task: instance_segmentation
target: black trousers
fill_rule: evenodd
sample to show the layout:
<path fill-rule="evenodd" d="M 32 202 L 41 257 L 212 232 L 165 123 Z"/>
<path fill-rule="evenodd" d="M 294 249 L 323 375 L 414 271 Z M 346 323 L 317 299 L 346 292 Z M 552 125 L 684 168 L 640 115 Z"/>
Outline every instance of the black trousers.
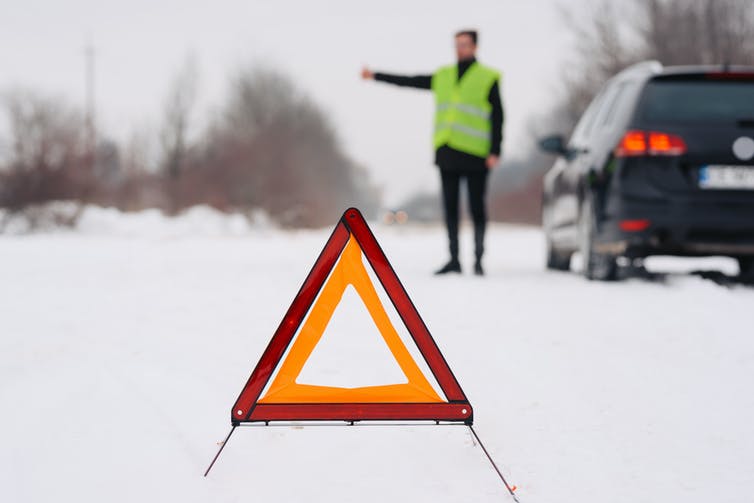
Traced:
<path fill-rule="evenodd" d="M 456 169 L 448 168 L 444 169 L 440 165 L 444 211 L 449 243 L 449 248 L 451 260 L 458 260 L 459 252 L 459 200 L 461 179 L 465 179 L 468 190 L 469 205 L 474 227 L 475 249 L 475 255 L 478 261 L 482 258 L 484 251 L 484 241 L 487 219 L 485 199 L 488 175 L 488 169 Z"/>

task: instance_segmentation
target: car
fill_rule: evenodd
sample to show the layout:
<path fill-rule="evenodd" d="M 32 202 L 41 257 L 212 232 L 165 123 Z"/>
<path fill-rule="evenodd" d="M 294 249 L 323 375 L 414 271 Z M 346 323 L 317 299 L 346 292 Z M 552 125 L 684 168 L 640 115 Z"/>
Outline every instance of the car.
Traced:
<path fill-rule="evenodd" d="M 571 257 L 576 251 L 582 255 L 584 275 L 590 279 L 615 280 L 621 263 L 634 264 L 651 255 L 701 256 L 720 255 L 736 258 L 742 276 L 754 277 L 754 67 L 724 66 L 692 66 L 664 67 L 658 62 L 650 61 L 633 65 L 610 79 L 591 102 L 567 141 L 559 134 L 540 139 L 541 149 L 558 157 L 543 181 L 542 220 L 547 246 L 547 269 L 569 270 Z"/>

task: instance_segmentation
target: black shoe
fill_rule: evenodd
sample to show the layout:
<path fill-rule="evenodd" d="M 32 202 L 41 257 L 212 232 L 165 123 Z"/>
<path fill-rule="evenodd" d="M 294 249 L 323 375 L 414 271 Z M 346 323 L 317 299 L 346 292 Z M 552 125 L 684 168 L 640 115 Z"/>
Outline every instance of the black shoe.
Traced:
<path fill-rule="evenodd" d="M 478 276 L 483 276 L 485 275 L 484 270 L 480 261 L 479 260 L 475 262 L 474 269 L 474 274 Z"/>
<path fill-rule="evenodd" d="M 461 273 L 461 266 L 458 260 L 452 260 L 440 269 L 435 272 L 435 275 L 443 275 L 449 273 Z"/>

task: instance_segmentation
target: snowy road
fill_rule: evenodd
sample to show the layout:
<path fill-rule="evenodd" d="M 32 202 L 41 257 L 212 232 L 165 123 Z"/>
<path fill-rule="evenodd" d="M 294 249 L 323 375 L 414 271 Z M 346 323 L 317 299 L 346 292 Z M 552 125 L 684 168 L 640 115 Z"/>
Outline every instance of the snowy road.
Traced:
<path fill-rule="evenodd" d="M 287 233 L 262 229 L 251 233 L 170 231 L 141 233 L 136 223 L 120 234 L 51 234 L 0 238 L 0 500 L 16 502 L 63 501 L 91 502 L 178 501 L 384 502 L 389 501 L 478 502 L 510 500 L 465 427 L 365 427 L 245 428 L 237 431 L 208 479 L 202 473 L 228 429 L 229 409 L 327 238 L 329 231 Z M 511 483 L 516 484 L 522 503 L 751 502 L 754 476 L 754 288 L 725 288 L 699 278 L 675 275 L 664 282 L 633 280 L 615 284 L 590 283 L 575 275 L 544 272 L 541 236 L 538 230 L 495 225 L 489 235 L 488 277 L 433 278 L 428 272 L 444 260 L 444 236 L 439 228 L 377 228 L 375 233 L 474 406 L 477 430 Z"/>

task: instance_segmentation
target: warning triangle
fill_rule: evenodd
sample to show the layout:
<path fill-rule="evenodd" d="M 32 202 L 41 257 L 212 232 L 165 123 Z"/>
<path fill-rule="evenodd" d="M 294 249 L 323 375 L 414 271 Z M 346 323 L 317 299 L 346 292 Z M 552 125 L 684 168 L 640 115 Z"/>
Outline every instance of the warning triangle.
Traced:
<path fill-rule="evenodd" d="M 460 386 L 360 212 L 353 207 L 344 213 L 230 412 L 233 425 L 245 422 L 342 420 L 346 421 L 393 420 L 416 420 L 461 421 L 470 425 L 473 420 L 472 409 Z M 366 309 L 370 318 L 406 379 L 400 383 L 354 387 L 318 385 L 299 382 L 302 371 L 320 341 L 345 293 L 352 288 Z M 440 397 L 409 352 L 388 316 L 362 259 L 363 254 L 408 331 L 444 396 Z"/>

